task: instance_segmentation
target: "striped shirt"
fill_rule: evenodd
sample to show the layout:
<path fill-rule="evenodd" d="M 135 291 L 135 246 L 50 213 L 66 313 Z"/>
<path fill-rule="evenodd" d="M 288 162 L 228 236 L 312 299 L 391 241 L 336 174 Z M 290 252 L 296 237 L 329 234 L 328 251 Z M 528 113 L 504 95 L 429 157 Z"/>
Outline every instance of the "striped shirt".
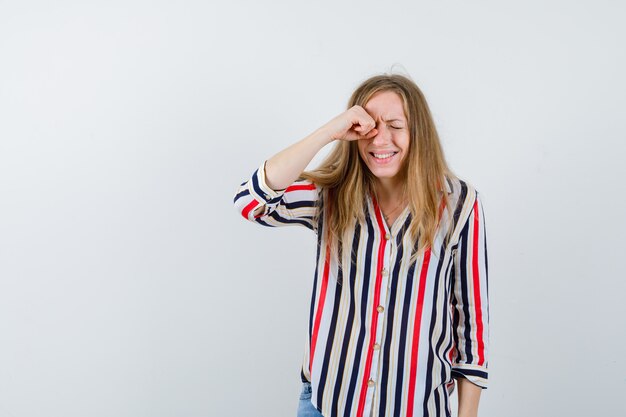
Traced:
<path fill-rule="evenodd" d="M 326 217 L 316 217 L 318 198 L 323 207 L 325 193 L 308 180 L 299 180 L 285 190 L 273 191 L 264 180 L 264 163 L 238 190 L 234 200 L 235 207 L 244 218 L 265 226 L 302 225 L 316 232 L 318 242 L 309 317 L 309 328 L 301 373 L 302 380 L 312 382 L 312 404 L 326 417 L 351 417 L 384 416 L 388 417 L 451 416 L 449 397 L 455 389 L 455 378 L 465 378 L 482 388 L 487 388 L 489 322 L 486 238 L 483 208 L 477 190 L 463 180 L 447 177 L 443 182 L 452 210 L 443 210 L 433 245 L 412 262 L 410 258 L 418 244 L 408 234 L 411 215 L 408 206 L 391 227 L 386 224 L 375 198 L 368 195 L 364 222 L 356 222 L 344 239 L 352 250 L 342 250 L 340 244 L 334 253 L 330 253 L 325 238 Z M 451 239 L 445 239 L 446 231 L 453 227 Z"/>

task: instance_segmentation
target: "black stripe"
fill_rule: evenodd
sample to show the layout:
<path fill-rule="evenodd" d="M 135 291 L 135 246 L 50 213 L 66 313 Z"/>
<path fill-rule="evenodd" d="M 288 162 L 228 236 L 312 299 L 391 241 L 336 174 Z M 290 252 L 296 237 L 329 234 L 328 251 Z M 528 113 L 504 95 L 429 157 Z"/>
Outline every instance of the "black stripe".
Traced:
<path fill-rule="evenodd" d="M 446 305 L 447 309 L 452 305 L 452 316 L 450 326 L 448 330 L 452 335 L 452 339 L 449 343 L 446 351 L 449 351 L 451 347 L 455 342 L 457 340 L 456 336 L 456 332 L 454 330 L 458 324 L 458 313 L 456 309 L 456 302 L 455 297 L 451 293 L 453 290 L 452 283 L 454 275 L 454 260 L 452 257 L 445 272 L 446 286 L 446 302 L 450 302 L 450 306 Z M 448 359 L 443 357 L 444 364 L 447 363 Z M 452 357 L 454 358 L 449 359 L 450 361 L 454 361 L 456 357 Z M 447 375 L 443 380 L 443 381 L 447 381 Z M 447 311 L 446 314 L 447 317 Z"/>
<path fill-rule="evenodd" d="M 434 296 L 438 294 L 441 279 L 445 280 L 445 276 L 440 276 L 445 256 L 440 256 L 437 265 L 432 299 L 433 301 L 428 337 L 429 345 L 427 364 L 427 369 L 432 370 L 434 366 L 435 354 L 439 352 L 444 340 L 446 334 L 445 330 L 440 332 L 438 339 L 433 349 L 432 343 L 436 322 L 438 318 L 437 312 L 439 308 L 443 307 L 442 328 L 447 330 L 448 321 L 447 296 L 443 300 L 439 300 Z M 438 390 L 434 390 L 433 372 L 426 372 L 425 386 L 423 398 L 423 415 L 428 415 L 428 403 L 430 394 L 434 392 L 436 411 L 436 415 L 439 416 L 441 408 L 441 401 Z M 439 249 L 439 254 L 444 255 L 445 251 L 445 242 Z M 445 367 L 442 366 L 441 381 L 445 381 Z M 437 303 L 443 301 L 443 306 Z"/>
<path fill-rule="evenodd" d="M 458 329 L 460 321 L 460 314 L 457 307 L 458 305 L 456 297 L 452 295 L 451 299 L 451 303 L 453 308 L 452 329 Z M 453 336 L 455 347 L 455 355 L 452 362 L 459 362 L 461 359 L 460 353 L 458 349 L 459 345 L 459 340 L 457 331 L 453 331 Z M 455 274 L 457 273 L 455 268 L 452 273 L 454 278 L 452 279 L 456 280 Z M 455 291 L 455 285 L 453 282 L 452 287 L 452 291 Z"/>
<path fill-rule="evenodd" d="M 366 206 L 366 211 L 365 215 L 367 227 L 367 233 L 366 256 L 363 268 L 363 282 L 362 287 L 363 291 L 361 299 L 360 324 L 359 331 L 353 364 L 359 364 L 361 360 L 361 356 L 366 332 L 367 312 L 367 305 L 370 274 L 372 263 L 372 258 L 374 235 L 374 230 L 369 211 Z M 355 396 L 355 391 L 359 374 L 359 367 L 352 370 L 347 395 L 347 404 L 344 413 L 344 417 L 349 417 L 353 403 L 358 402 L 359 398 Z"/>
<path fill-rule="evenodd" d="M 445 392 L 444 401 L 443 407 L 444 405 L 445 415 L 447 417 L 452 417 L 452 415 L 450 409 L 450 394 L 448 393 L 448 389 L 446 385 L 444 384 L 441 389 L 446 391 Z"/>
<path fill-rule="evenodd" d="M 234 198 L 234 203 L 235 203 L 241 198 L 245 196 L 250 195 L 250 193 L 248 189 L 246 189 L 236 194 L 236 196 Z"/>
<path fill-rule="evenodd" d="M 480 377 L 486 379 L 487 379 L 488 375 L 488 373 L 480 370 L 464 369 L 461 370 L 457 369 L 453 369 L 452 371 L 452 375 L 455 376 L 462 376 L 460 377 L 473 376 Z"/>
<path fill-rule="evenodd" d="M 456 205 L 452 223 L 450 227 L 456 228 L 464 205 L 468 190 L 467 185 L 464 181 L 460 180 L 460 194 Z M 452 304 L 454 308 L 453 313 L 453 328 L 458 330 L 460 323 L 460 314 L 457 307 L 458 303 L 456 297 L 452 297 Z M 455 330 L 453 334 L 456 347 L 456 355 L 454 361 L 459 362 L 461 359 L 460 351 L 458 350 L 459 344 L 458 334 Z M 456 267 L 453 272 L 454 281 L 452 284 L 452 290 L 455 291 L 455 283 L 458 278 L 456 275 Z M 453 249 L 457 249 L 458 250 L 459 242 L 450 248 Z M 454 255 L 458 258 L 459 254 L 458 252 Z"/>
<path fill-rule="evenodd" d="M 283 206 L 290 210 L 295 209 L 307 207 L 314 207 L 316 203 L 313 201 L 306 200 L 306 201 L 285 202 L 283 202 Z"/>
<path fill-rule="evenodd" d="M 438 390 L 435 390 L 434 395 L 435 411 L 436 409 L 435 414 L 436 416 L 440 416 L 440 398 Z M 426 408 L 424 416 L 428 416 L 428 412 Z M 430 377 L 430 372 L 428 374 Z"/>
<path fill-rule="evenodd" d="M 339 412 L 339 399 L 341 387 L 343 386 L 343 378 L 346 364 L 346 360 L 349 346 L 350 335 L 352 331 L 353 321 L 355 313 L 354 284 L 356 278 L 357 266 L 357 258 L 359 241 L 360 239 L 361 225 L 357 222 L 352 242 L 351 261 L 349 272 L 349 282 L 341 286 L 347 291 L 349 291 L 349 304 L 348 313 L 341 351 L 339 358 L 337 376 L 335 380 L 333 395 L 331 406 L 336 416 Z"/>
<path fill-rule="evenodd" d="M 337 279 L 335 285 L 335 294 L 333 306 L 333 312 L 326 345 L 318 388 L 317 395 L 318 395 L 317 404 L 322 404 L 324 391 L 327 380 L 327 375 L 329 363 L 335 338 L 337 319 L 341 297 L 342 287 L 339 283 L 342 280 L 343 272 L 341 265 L 342 254 L 341 245 L 338 248 L 338 264 Z M 329 284 L 330 282 L 330 276 L 329 278 Z"/>
<path fill-rule="evenodd" d="M 445 178 L 449 186 L 451 191 L 454 192 L 453 184 L 451 180 L 451 179 L 446 176 L 446 178 Z"/>
<path fill-rule="evenodd" d="M 465 260 L 468 259 L 468 243 L 469 221 L 468 221 L 463 228 L 461 232 L 460 255 L 461 262 L 460 263 L 460 276 L 456 278 L 460 285 L 462 298 L 461 302 L 463 307 L 464 323 L 464 331 L 466 363 L 470 363 L 474 360 L 471 351 L 471 330 L 471 326 L 469 308 L 470 305 L 469 300 L 469 290 L 467 284 L 467 278 L 468 274 Z"/>
<path fill-rule="evenodd" d="M 275 225 L 269 224 L 264 221 L 260 218 L 258 218 L 254 220 L 255 222 L 267 227 L 275 227 Z"/>
<path fill-rule="evenodd" d="M 314 231 L 314 227 L 312 223 L 303 219 L 288 219 L 281 216 L 277 211 L 274 211 L 269 214 L 269 217 L 273 218 L 276 221 L 285 224 L 299 224 L 304 226 Z"/>
<path fill-rule="evenodd" d="M 410 313 L 410 304 L 413 288 L 413 284 L 415 272 L 416 261 L 413 261 L 410 266 L 407 275 L 406 289 L 404 298 L 402 315 L 400 331 L 398 335 L 399 341 L 398 359 L 396 363 L 401 364 L 405 363 L 406 348 L 407 338 L 407 330 L 408 320 Z M 398 366 L 396 373 L 396 381 L 395 404 L 399 405 L 395 407 L 393 415 L 395 417 L 400 417 L 401 406 L 402 402 L 402 388 L 404 377 L 404 366 Z M 413 249 L 412 254 L 416 252 L 419 244 L 419 236 L 415 243 Z"/>
<path fill-rule="evenodd" d="M 319 268 L 321 250 L 322 240 L 323 233 L 318 233 L 317 238 L 317 245 L 315 261 L 315 268 L 312 287 L 310 303 L 309 321 L 308 336 L 308 342 L 310 347 L 312 335 L 312 331 L 314 311 L 315 301 L 317 286 L 317 280 Z M 319 230 L 323 232 L 323 227 L 324 221 L 323 216 L 320 216 L 318 226 L 319 226 Z M 305 364 L 303 363 L 301 374 L 301 378 L 303 382 L 311 382 L 306 379 L 304 372 L 304 368 Z M 310 363 L 311 351 L 309 353 L 309 365 Z"/>
<path fill-rule="evenodd" d="M 461 187 L 460 193 L 455 210 L 453 222 L 454 223 L 450 226 L 456 228 L 457 224 L 458 224 L 459 218 L 464 206 L 466 197 L 468 191 L 466 183 L 462 181 L 460 181 Z"/>
<path fill-rule="evenodd" d="M 253 188 L 256 194 L 261 198 L 265 200 L 265 195 L 264 191 L 260 188 L 258 176 L 258 170 L 259 172 L 258 168 L 253 174 L 251 178 Z"/>
<path fill-rule="evenodd" d="M 317 293 L 317 283 L 319 270 L 319 266 L 321 261 L 320 257 L 321 255 L 322 237 L 324 232 L 323 227 L 323 223 L 324 221 L 322 217 L 320 217 L 319 222 L 319 227 L 321 232 L 318 234 L 316 255 L 315 268 L 312 292 L 310 306 L 309 325 L 309 343 L 311 342 L 312 332 L 312 328 L 314 320 L 314 312 L 315 300 Z M 312 353 L 310 351 L 309 360 Z"/>
<path fill-rule="evenodd" d="M 379 415 L 384 416 L 387 405 L 387 393 L 389 378 L 389 370 L 390 354 L 392 350 L 391 345 L 393 334 L 392 330 L 395 316 L 395 309 L 396 299 L 398 295 L 398 291 L 399 273 L 402 265 L 403 251 L 402 239 L 407 231 L 410 224 L 411 216 L 409 215 L 396 237 L 397 252 L 396 261 L 391 272 L 390 294 L 387 319 L 387 323 L 384 327 L 385 331 L 384 341 L 381 346 L 382 368 L 380 383 L 380 396 Z"/>

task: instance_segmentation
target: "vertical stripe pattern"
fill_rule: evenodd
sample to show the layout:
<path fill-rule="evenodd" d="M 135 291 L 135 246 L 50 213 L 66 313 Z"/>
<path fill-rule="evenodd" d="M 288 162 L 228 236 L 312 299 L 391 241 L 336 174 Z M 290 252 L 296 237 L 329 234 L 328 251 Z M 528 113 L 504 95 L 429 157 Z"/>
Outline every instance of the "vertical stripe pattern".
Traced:
<path fill-rule="evenodd" d="M 447 193 L 448 207 L 440 206 L 440 219 L 434 244 L 413 260 L 418 243 L 407 234 L 412 215 L 407 207 L 393 225 L 386 224 L 376 200 L 368 196 L 363 223 L 355 222 L 344 238 L 343 245 L 332 251 L 325 239 L 326 217 L 316 215 L 324 203 L 325 193 L 310 182 L 300 179 L 285 190 L 272 190 L 266 184 L 263 164 L 237 190 L 234 200 L 236 210 L 246 219 L 267 227 L 298 225 L 309 228 L 317 234 L 316 266 L 312 274 L 313 287 L 310 302 L 309 327 L 301 371 L 301 380 L 312 382 L 312 404 L 326 417 L 415 416 L 451 416 L 449 397 L 455 388 L 455 379 L 465 378 L 481 388 L 487 388 L 489 332 L 487 245 L 482 202 L 477 190 L 459 178 L 446 178 L 440 191 Z"/>

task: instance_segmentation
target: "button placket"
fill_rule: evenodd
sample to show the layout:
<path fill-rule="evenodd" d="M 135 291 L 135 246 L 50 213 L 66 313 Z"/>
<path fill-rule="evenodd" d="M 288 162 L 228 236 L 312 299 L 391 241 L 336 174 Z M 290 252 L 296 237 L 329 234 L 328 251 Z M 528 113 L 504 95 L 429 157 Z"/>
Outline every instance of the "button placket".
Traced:
<path fill-rule="evenodd" d="M 391 248 L 393 241 L 391 233 L 387 226 L 388 225 L 384 225 L 384 233 L 381 237 L 384 241 L 385 248 L 383 254 L 382 264 L 377 265 L 378 272 L 380 279 L 378 305 L 375 305 L 376 311 L 373 313 L 378 315 L 376 328 L 371 330 L 374 332 L 373 346 L 371 345 L 372 362 L 369 371 L 369 378 L 367 384 L 366 404 L 365 409 L 368 409 L 368 403 L 371 407 L 379 375 L 380 360 L 383 332 L 385 325 L 385 307 L 387 300 L 389 275 L 389 269 Z"/>
<path fill-rule="evenodd" d="M 382 344 L 387 323 L 386 311 L 389 304 L 388 298 L 390 293 L 391 279 L 393 265 L 392 261 L 395 253 L 395 247 L 396 241 L 389 228 L 385 226 L 385 232 L 382 238 L 385 239 L 385 248 L 382 261 L 382 265 L 378 265 L 381 279 L 380 296 L 375 314 L 378 314 L 378 320 L 375 332 L 375 338 L 374 343 L 371 348 L 372 358 L 372 362 L 370 370 L 370 377 L 367 384 L 366 404 L 365 408 L 367 411 L 368 405 L 373 407 L 375 392 L 382 369 L 383 363 L 380 359 L 382 351 Z M 396 229 L 395 233 L 399 233 Z"/>
<path fill-rule="evenodd" d="M 388 296 L 388 292 L 390 277 L 392 247 L 393 241 L 390 234 L 387 232 L 385 238 L 387 242 L 383 258 L 382 268 L 380 270 L 382 281 L 381 283 L 379 304 L 376 308 L 377 313 L 379 316 L 376 331 L 376 338 L 372 347 L 373 353 L 372 362 L 372 366 L 370 374 L 370 381 L 374 381 L 372 385 L 368 384 L 368 389 L 375 389 L 376 383 L 380 370 L 380 358 L 382 342 L 386 320 L 385 315 Z"/>

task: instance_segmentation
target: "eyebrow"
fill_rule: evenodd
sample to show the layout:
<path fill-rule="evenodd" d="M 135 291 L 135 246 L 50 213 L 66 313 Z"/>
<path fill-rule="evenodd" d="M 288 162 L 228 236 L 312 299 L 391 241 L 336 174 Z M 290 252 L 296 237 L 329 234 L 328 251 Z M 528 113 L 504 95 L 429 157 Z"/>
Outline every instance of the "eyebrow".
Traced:
<path fill-rule="evenodd" d="M 393 122 L 395 121 L 404 122 L 404 119 L 401 119 L 395 118 L 393 119 L 386 119 L 388 120 L 383 119 L 383 121 L 388 122 Z"/>

